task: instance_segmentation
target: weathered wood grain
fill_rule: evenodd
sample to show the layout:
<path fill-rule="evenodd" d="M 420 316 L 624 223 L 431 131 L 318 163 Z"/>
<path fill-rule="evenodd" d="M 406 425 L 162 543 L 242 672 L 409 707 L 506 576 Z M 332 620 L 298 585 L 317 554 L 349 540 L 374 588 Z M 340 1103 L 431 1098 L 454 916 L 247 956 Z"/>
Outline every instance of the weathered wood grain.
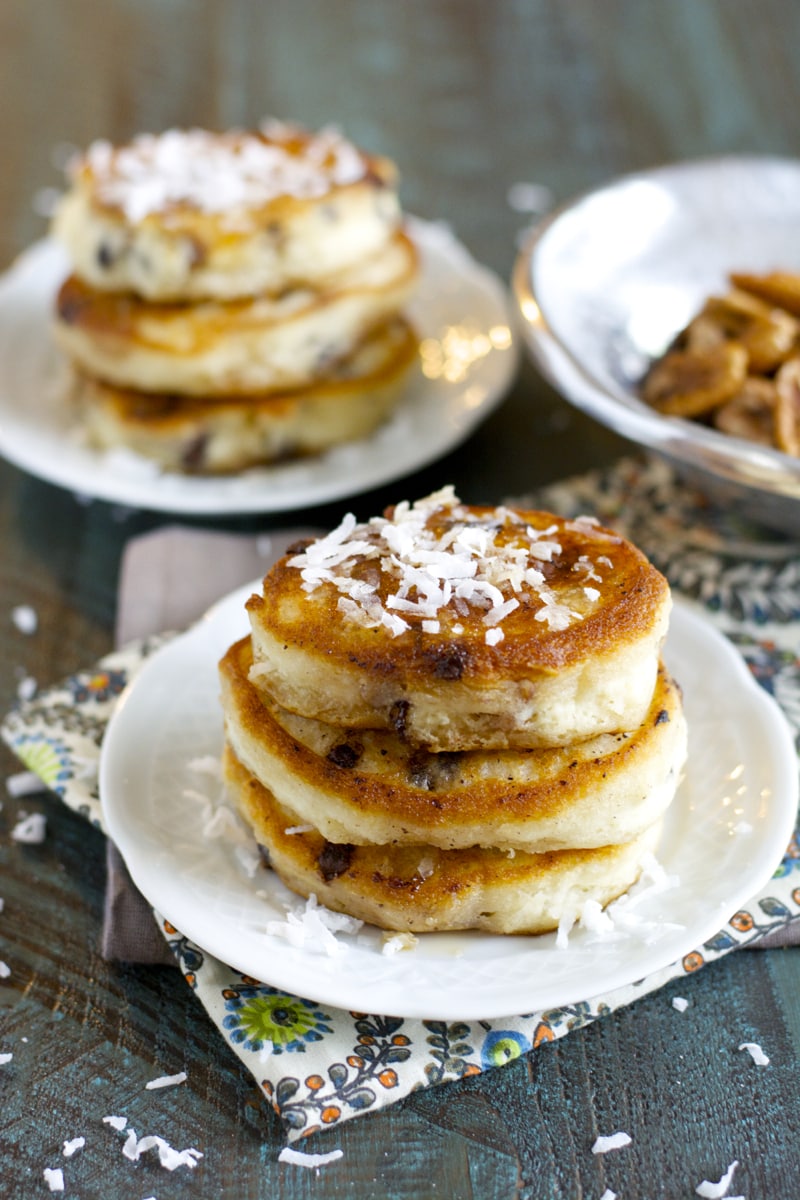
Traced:
<path fill-rule="evenodd" d="M 51 798 L 3 798 L 0 820 L 0 957 L 12 970 L 0 983 L 0 1050 L 15 1055 L 0 1071 L 0 1192 L 15 1199 L 47 1195 L 42 1169 L 63 1165 L 61 1142 L 83 1134 L 88 1144 L 69 1164 L 67 1198 L 202 1197 L 377 1200 L 599 1200 L 607 1187 L 624 1199 L 689 1197 L 702 1179 L 718 1179 L 734 1158 L 741 1162 L 732 1190 L 754 1200 L 796 1196 L 800 1163 L 800 952 L 739 953 L 499 1071 L 424 1093 L 316 1139 L 310 1150 L 341 1146 L 345 1156 L 319 1174 L 277 1164 L 281 1134 L 274 1114 L 174 971 L 104 963 L 98 954 L 104 875 L 102 838 Z M 525 219 L 506 202 L 513 182 L 538 181 L 559 201 L 614 174 L 671 159 L 730 151 L 797 154 L 799 7 L 780 0 L 678 0 L 656 5 L 627 0 L 335 0 L 103 0 L 5 0 L 0 7 L 0 268 L 45 231 L 40 191 L 61 184 L 55 161 L 66 146 L 178 124 L 245 125 L 270 112 L 316 125 L 333 120 L 359 141 L 394 156 L 402 168 L 405 206 L 423 216 L 446 219 L 476 256 L 507 278 Z M 5 712 L 24 673 L 46 684 L 92 661 L 111 646 L 119 559 L 125 540 L 170 518 L 85 503 L 2 464 L 0 477 L 0 703 Z M 611 459 L 625 444 L 567 407 L 525 364 L 508 399 L 467 445 L 402 484 L 410 497 L 452 480 L 467 501 L 494 500 Z M 196 1173 L 128 1162 L 103 1117 L 120 1110 L 136 1127 L 205 1153 Z M 21 808 L 46 812 L 49 835 L 42 846 L 17 847 L 8 835 Z M 39 614 L 39 632 L 24 639 L 7 616 L 16 603 L 31 603 Z M 590 1154 L 597 1133 L 630 1132 L 632 1147 L 603 1157 Z M 397 497 L 396 485 L 354 498 L 351 507 L 365 517 Z M 743 1040 L 760 1040 L 771 1057 L 770 1068 L 758 1069 L 735 1048 Z M 173 1091 L 145 1092 L 147 1079 L 185 1069 L 189 1081 Z M 280 524 L 286 518 L 229 518 L 214 527 L 249 530 Z M 329 524 L 342 514 L 338 505 L 303 513 L 303 522 Z M 670 1006 L 679 989 L 691 1000 L 683 1015 Z M 2 750 L 3 776 L 19 766 Z"/>

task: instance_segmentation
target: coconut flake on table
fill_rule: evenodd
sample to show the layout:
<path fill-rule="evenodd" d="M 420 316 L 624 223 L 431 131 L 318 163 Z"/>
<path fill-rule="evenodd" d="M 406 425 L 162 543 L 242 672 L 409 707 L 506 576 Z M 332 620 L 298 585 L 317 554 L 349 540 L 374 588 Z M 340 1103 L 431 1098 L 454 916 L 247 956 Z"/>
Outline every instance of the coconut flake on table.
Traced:
<path fill-rule="evenodd" d="M 23 771 L 8 776 L 6 780 L 6 789 L 9 795 L 16 798 L 46 791 L 46 786 L 38 775 L 30 771 Z"/>
<path fill-rule="evenodd" d="M 46 819 L 44 815 L 39 813 L 21 814 L 20 819 L 10 832 L 12 840 L 24 844 L 39 844 L 44 841 L 46 833 Z"/>
<path fill-rule="evenodd" d="M 118 1131 L 124 1130 L 127 1125 L 127 1117 L 116 1115 L 110 1115 L 102 1118 L 103 1123 L 107 1124 Z"/>
<path fill-rule="evenodd" d="M 317 1169 L 322 1166 L 338 1160 L 343 1157 L 343 1151 L 338 1149 L 325 1153 L 309 1153 L 296 1150 L 290 1147 L 283 1147 L 278 1157 L 278 1161 L 308 1168 Z"/>
<path fill-rule="evenodd" d="M 62 1168 L 45 1168 L 43 1172 L 43 1177 L 51 1192 L 63 1192 L 65 1188 L 63 1172 Z"/>
<path fill-rule="evenodd" d="M 32 606 L 25 604 L 21 604 L 12 608 L 11 613 L 11 619 L 16 629 L 23 634 L 29 636 L 35 633 L 38 627 L 38 617 L 36 611 Z"/>
<path fill-rule="evenodd" d="M 13 1057 L 13 1052 L 4 1052 L 0 1054 L 0 1065 L 5 1065 L 12 1061 Z"/>
<path fill-rule="evenodd" d="M 127 1138 L 122 1148 L 122 1152 L 125 1157 L 135 1162 L 145 1153 L 152 1149 L 157 1149 L 160 1165 L 171 1172 L 180 1166 L 196 1167 L 199 1159 L 203 1157 L 203 1153 L 194 1148 L 189 1148 L 179 1151 L 170 1146 L 166 1140 L 156 1135 L 144 1135 L 140 1139 L 132 1128 L 128 1130 Z"/>
<path fill-rule="evenodd" d="M 69 1140 L 64 1141 L 62 1149 L 63 1156 L 70 1159 L 76 1152 L 84 1147 L 86 1143 L 86 1139 L 82 1135 Z"/>
<path fill-rule="evenodd" d="M 604 1154 L 610 1151 L 626 1147 L 631 1144 L 632 1140 L 629 1134 L 621 1130 L 610 1135 L 601 1135 L 597 1137 L 592 1147 L 592 1154 Z"/>
<path fill-rule="evenodd" d="M 726 1195 L 731 1184 L 735 1170 L 739 1166 L 738 1161 L 734 1160 L 730 1165 L 719 1181 L 715 1182 L 704 1180 L 695 1188 L 695 1192 L 705 1200 L 722 1200 Z M 737 1200 L 731 1196 L 730 1200 Z"/>
<path fill-rule="evenodd" d="M 147 1082 L 145 1085 L 146 1090 L 153 1090 L 171 1087 L 181 1084 L 187 1080 L 187 1074 L 184 1070 L 180 1072 L 172 1075 L 167 1075 L 161 1076 Z"/>
<path fill-rule="evenodd" d="M 5 961 L 0 960 L 0 979 L 9 978 L 11 974 L 11 969 Z"/>
<path fill-rule="evenodd" d="M 17 696 L 20 701 L 26 702 L 32 699 L 35 695 L 38 688 L 38 684 L 35 678 L 29 675 L 23 675 L 19 680 L 17 687 Z"/>
<path fill-rule="evenodd" d="M 683 997 L 677 996 L 672 999 L 672 1007 L 677 1011 L 682 1013 L 685 1012 L 689 1005 L 689 1001 Z"/>
<path fill-rule="evenodd" d="M 755 1065 L 760 1066 L 764 1066 L 769 1064 L 770 1060 L 758 1043 L 752 1042 L 743 1042 L 738 1047 L 738 1051 L 747 1051 L 750 1055 Z"/>

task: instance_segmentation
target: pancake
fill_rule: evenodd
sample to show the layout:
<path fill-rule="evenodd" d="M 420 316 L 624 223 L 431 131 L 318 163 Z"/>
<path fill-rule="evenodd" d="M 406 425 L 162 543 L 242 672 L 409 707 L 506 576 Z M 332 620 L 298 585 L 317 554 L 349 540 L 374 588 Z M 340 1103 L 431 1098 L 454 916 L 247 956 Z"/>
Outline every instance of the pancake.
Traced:
<path fill-rule="evenodd" d="M 315 895 L 325 906 L 389 930 L 413 932 L 477 929 L 499 934 L 538 934 L 557 928 L 562 917 L 576 917 L 589 899 L 606 906 L 638 879 L 644 858 L 654 850 L 661 830 L 659 821 L 627 844 L 535 854 L 475 848 L 444 850 L 424 845 L 362 846 L 332 844 L 317 831 L 286 832 L 303 824 L 298 815 L 276 801 L 273 795 L 241 764 L 228 746 L 222 759 L 227 792 L 260 843 L 268 851 L 271 867 L 288 887 L 303 896 Z"/>
<path fill-rule="evenodd" d="M 156 461 L 164 470 L 196 474 L 233 472 L 302 455 L 317 454 L 336 445 L 368 436 L 392 411 L 417 356 L 417 340 L 407 323 L 398 318 L 375 330 L 350 357 L 332 366 L 329 376 L 300 390 L 242 398 L 199 399 L 167 394 L 150 394 L 115 387 L 78 374 L 73 391 L 90 444 L 105 451 L 123 447 Z"/>
<path fill-rule="evenodd" d="M 250 300 L 228 302 L 204 301 L 191 304 L 153 304 L 130 293 L 101 292 L 73 274 L 63 282 L 57 297 L 54 335 L 61 348 L 81 371 L 109 384 L 149 392 L 174 392 L 201 397 L 222 397 L 306 386 L 326 374 L 332 364 L 350 355 L 367 334 L 399 311 L 412 293 L 417 271 L 417 255 L 411 240 L 399 233 L 379 254 L 339 274 L 333 287 L 317 291 L 304 286 Z"/>
<path fill-rule="evenodd" d="M 652 700 L 660 649 L 666 633 L 671 602 L 667 581 L 631 542 L 587 519 L 567 520 L 549 513 L 463 505 L 448 487 L 410 506 L 404 502 L 385 516 L 360 525 L 349 515 L 333 533 L 279 560 L 264 580 L 262 592 L 248 600 L 254 659 L 251 680 L 269 697 L 296 714 L 352 728 L 391 730 L 434 751 L 566 745 L 601 733 L 634 730 L 644 719 Z"/>
<path fill-rule="evenodd" d="M 679 689 L 661 666 L 645 717 L 639 728 L 619 733 L 598 735 L 566 747 L 520 751 L 478 750 L 433 754 L 411 744 L 394 732 L 352 729 L 290 714 L 258 691 L 248 679 L 252 658 L 251 641 L 246 637 L 234 644 L 220 661 L 221 699 L 228 743 L 245 768 L 303 822 L 311 822 L 330 842 L 358 844 L 425 844 L 447 850 L 480 846 L 535 853 L 568 848 L 593 848 L 637 839 L 663 815 L 675 794 L 686 754 L 686 730 Z"/>
<path fill-rule="evenodd" d="M 217 133 L 197 129 L 140 135 L 121 147 L 98 141 L 70 165 L 70 187 L 54 215 L 53 232 L 66 248 L 79 278 L 98 290 L 135 293 L 154 302 L 208 299 L 229 300 L 282 291 L 301 284 L 319 288 L 357 263 L 381 252 L 400 224 L 396 168 L 389 160 L 364 153 L 331 128 L 313 132 L 271 121 L 258 130 Z"/>

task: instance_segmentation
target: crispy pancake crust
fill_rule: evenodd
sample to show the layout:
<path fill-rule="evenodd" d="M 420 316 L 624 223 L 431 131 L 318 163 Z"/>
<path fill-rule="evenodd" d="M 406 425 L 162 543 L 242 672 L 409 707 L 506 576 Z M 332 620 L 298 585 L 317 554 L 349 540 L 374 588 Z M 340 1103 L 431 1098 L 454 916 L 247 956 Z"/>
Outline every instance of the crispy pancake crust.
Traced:
<path fill-rule="evenodd" d="M 73 274 L 64 281 L 57 295 L 54 334 L 63 351 L 84 372 L 110 384 L 151 392 L 172 391 L 193 396 L 222 397 L 304 386 L 326 374 L 332 364 L 348 356 L 371 330 L 398 312 L 411 295 L 417 274 L 417 253 L 411 240 L 400 232 L 379 255 L 342 273 L 329 288 L 315 290 L 300 286 L 285 293 L 226 303 L 207 301 L 190 304 L 153 304 L 130 293 L 100 292 Z"/>
<path fill-rule="evenodd" d="M 210 400 L 166 394 L 152 394 L 117 388 L 78 374 L 75 381 L 74 395 L 91 444 L 107 451 L 123 446 L 155 461 L 165 470 L 196 474 L 232 472 L 297 456 L 319 453 L 333 446 L 367 436 L 386 418 L 398 399 L 410 369 L 417 360 L 417 340 L 408 324 L 399 318 L 374 331 L 353 355 L 332 367 L 329 376 L 305 388 L 245 398 Z"/>
<path fill-rule="evenodd" d="M 461 505 L 448 488 L 411 508 L 400 506 L 390 518 L 340 529 L 300 553 L 282 558 L 264 579 L 262 592 L 248 600 L 254 655 L 253 681 L 283 706 L 302 715 L 356 727 L 392 728 L 436 750 L 566 744 L 601 732 L 635 728 L 644 717 L 652 695 L 660 648 L 666 633 L 671 601 L 667 581 L 627 539 L 585 520 L 569 521 L 548 513 Z M 441 548 L 454 538 L 467 540 L 461 552 Z M 439 600 L 422 602 L 425 589 Z"/>
<path fill-rule="evenodd" d="M 357 262 L 378 252 L 390 240 L 400 223 L 396 168 L 388 159 L 367 155 L 332 131 L 312 132 L 274 124 L 256 132 L 169 131 L 159 136 L 143 135 L 120 147 L 96 142 L 71 168 L 70 188 L 58 207 L 53 224 L 54 235 L 65 245 L 78 275 L 95 289 L 134 292 L 152 301 L 244 298 L 303 284 L 320 286 Z"/>
<path fill-rule="evenodd" d="M 386 929 L 419 933 L 448 930 L 478 929 L 501 934 L 536 934 L 557 928 L 563 916 L 577 915 L 587 899 L 606 905 L 633 884 L 639 876 L 644 857 L 656 848 L 661 822 L 657 822 L 630 844 L 536 854 L 518 852 L 511 856 L 499 850 L 475 848 L 445 850 L 423 845 L 363 846 L 330 844 L 318 831 L 286 833 L 301 824 L 296 814 L 280 805 L 227 747 L 223 762 L 227 791 L 260 843 L 268 850 L 271 866 L 288 887 L 306 897 L 313 894 L 328 907 Z"/>
<path fill-rule="evenodd" d="M 674 796 L 686 754 L 686 732 L 679 689 L 662 666 L 649 708 L 641 727 L 624 733 L 601 735 L 568 747 L 523 751 L 467 751 L 451 754 L 429 754 L 391 732 L 347 729 L 292 715 L 261 695 L 248 679 L 252 655 L 249 637 L 233 644 L 220 662 L 221 695 L 228 741 L 241 762 L 285 805 L 333 842 L 426 844 L 448 849 L 478 845 L 535 852 L 627 842 L 638 836 L 662 815 Z"/>

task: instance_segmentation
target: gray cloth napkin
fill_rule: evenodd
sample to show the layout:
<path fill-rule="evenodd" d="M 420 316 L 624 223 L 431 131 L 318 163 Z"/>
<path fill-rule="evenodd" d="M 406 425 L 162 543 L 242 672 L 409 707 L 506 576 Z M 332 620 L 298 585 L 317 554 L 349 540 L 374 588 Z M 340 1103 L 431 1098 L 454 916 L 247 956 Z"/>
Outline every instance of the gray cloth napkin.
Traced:
<path fill-rule="evenodd" d="M 116 641 L 118 648 L 147 635 L 187 628 L 226 593 L 247 582 L 260 578 L 294 541 L 320 532 L 312 529 L 297 529 L 255 536 L 239 535 L 169 526 L 130 540 L 123 555 L 119 587 Z M 111 960 L 176 966 L 176 962 L 155 922 L 151 907 L 134 885 L 119 851 L 109 838 L 106 853 L 107 878 L 101 946 L 102 957 Z"/>

